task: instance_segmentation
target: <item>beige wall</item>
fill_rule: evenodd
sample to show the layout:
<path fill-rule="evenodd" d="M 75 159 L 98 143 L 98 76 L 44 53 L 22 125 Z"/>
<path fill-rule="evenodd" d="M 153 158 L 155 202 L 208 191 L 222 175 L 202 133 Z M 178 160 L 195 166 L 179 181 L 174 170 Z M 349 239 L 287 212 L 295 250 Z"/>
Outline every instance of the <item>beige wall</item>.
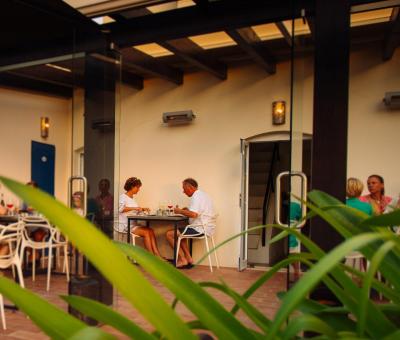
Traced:
<path fill-rule="evenodd" d="M 251 66 L 229 69 L 228 81 L 220 81 L 205 73 L 197 73 L 185 76 L 184 86 L 175 86 L 161 80 L 146 81 L 144 90 L 137 92 L 128 88 L 124 88 L 122 99 L 120 189 L 126 177 L 137 176 L 143 180 L 143 187 L 137 198 L 140 205 L 156 208 L 160 202 L 170 202 L 184 206 L 188 204 L 188 199 L 181 191 L 181 180 L 189 176 L 196 178 L 200 182 L 200 187 L 211 195 L 219 215 L 216 236 L 218 243 L 240 231 L 240 219 L 239 198 L 241 174 L 240 149 L 240 138 L 246 138 L 263 132 L 288 129 L 289 121 L 283 126 L 273 127 L 271 121 L 271 106 L 273 101 L 283 99 L 289 102 L 290 64 L 278 64 L 277 76 L 268 76 L 256 66 Z M 161 117 L 163 112 L 184 110 L 192 109 L 197 116 L 194 123 L 188 126 L 168 127 L 162 125 Z M 236 266 L 239 252 L 238 241 L 219 250 L 220 261 L 226 266 Z M 195 257 L 203 252 L 202 245 L 196 244 L 195 249 Z"/>
<path fill-rule="evenodd" d="M 384 176 L 387 194 L 394 196 L 398 196 L 400 192 L 400 162 L 398 157 L 400 120 L 400 109 L 390 110 L 385 107 L 382 102 L 385 92 L 400 91 L 400 49 L 397 50 L 394 56 L 390 61 L 382 62 L 380 47 L 366 51 L 354 53 L 351 60 L 350 69 L 351 74 L 349 94 L 349 110 L 350 114 L 349 125 L 348 164 L 348 176 L 355 176 L 366 182 L 368 175 L 375 173 Z"/>
<path fill-rule="evenodd" d="M 31 140 L 35 141 L 55 145 L 56 149 L 55 172 L 55 196 L 59 199 L 65 201 L 67 194 L 67 179 L 70 173 L 71 124 L 71 101 L 64 99 L 0 88 L 0 131 L 1 161 L 0 174 L 16 179 L 22 182 L 26 182 L 30 180 L 31 170 Z M 50 128 L 49 137 L 45 140 L 41 139 L 40 134 L 40 116 L 50 117 Z"/>
<path fill-rule="evenodd" d="M 241 174 L 239 144 L 239 139 L 265 132 L 288 129 L 289 120 L 283 128 L 271 126 L 271 102 L 282 98 L 289 102 L 290 63 L 278 64 L 277 75 L 267 76 L 256 65 L 229 69 L 228 80 L 219 81 L 205 73 L 197 73 L 185 76 L 184 86 L 176 86 L 161 80 L 146 81 L 144 90 L 137 91 L 124 87 L 122 93 L 120 182 L 121 191 L 126 177 L 137 176 L 143 180 L 143 187 L 137 198 L 140 205 L 156 208 L 160 202 L 171 202 L 186 205 L 188 200 L 181 191 L 180 181 L 190 175 L 198 180 L 201 188 L 210 194 L 219 213 L 218 226 L 216 236 L 218 243 L 240 231 L 240 219 L 239 198 Z M 348 170 L 349 176 L 356 176 L 364 180 L 370 173 L 376 172 L 385 176 L 388 193 L 395 194 L 400 193 L 399 162 L 394 155 L 398 141 L 396 136 L 400 123 L 400 110 L 389 112 L 380 104 L 385 92 L 400 90 L 399 64 L 400 56 L 398 51 L 392 60 L 385 63 L 381 61 L 379 48 L 368 51 L 353 53 L 351 60 L 351 80 L 350 84 Z M 295 122 L 297 129 L 312 133 L 312 58 L 297 64 L 298 69 L 295 99 L 296 113 L 300 118 Z M 198 116 L 192 125 L 177 127 L 164 127 L 161 122 L 162 112 L 183 110 L 192 109 Z M 223 266 L 236 266 L 239 254 L 239 242 L 234 242 L 218 251 Z M 204 251 L 198 243 L 195 247 L 195 258 Z"/>

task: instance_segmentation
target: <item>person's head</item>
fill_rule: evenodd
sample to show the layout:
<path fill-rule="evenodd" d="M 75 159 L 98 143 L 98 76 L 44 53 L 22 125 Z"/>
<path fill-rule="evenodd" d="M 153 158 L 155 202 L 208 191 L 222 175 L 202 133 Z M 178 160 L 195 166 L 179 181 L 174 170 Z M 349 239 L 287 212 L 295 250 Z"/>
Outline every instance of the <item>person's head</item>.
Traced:
<path fill-rule="evenodd" d="M 191 197 L 198 188 L 198 184 L 197 181 L 192 178 L 186 178 L 182 183 L 183 192 L 189 197 Z"/>
<path fill-rule="evenodd" d="M 82 204 L 84 193 L 79 191 L 80 192 L 74 192 L 72 196 L 72 204 L 73 208 L 82 208 Z"/>
<path fill-rule="evenodd" d="M 30 180 L 32 181 L 27 182 L 27 185 L 30 186 L 35 187 L 33 188 L 38 188 L 38 185 L 36 181 Z"/>
<path fill-rule="evenodd" d="M 347 181 L 346 193 L 347 197 L 352 198 L 357 198 L 360 196 L 361 196 L 364 186 L 361 180 L 360 180 L 356 178 L 349 178 Z"/>
<path fill-rule="evenodd" d="M 108 179 L 104 178 L 100 180 L 98 185 L 100 193 L 108 193 L 110 188 L 110 181 Z"/>
<path fill-rule="evenodd" d="M 135 194 L 139 191 L 142 184 L 141 180 L 135 177 L 130 177 L 132 178 L 128 178 L 125 183 L 124 188 L 126 192 L 132 192 L 130 193 Z"/>
<path fill-rule="evenodd" d="M 375 194 L 379 193 L 383 196 L 385 192 L 384 187 L 384 181 L 383 177 L 379 175 L 373 174 L 368 177 L 367 183 L 368 189 L 371 194 Z"/>

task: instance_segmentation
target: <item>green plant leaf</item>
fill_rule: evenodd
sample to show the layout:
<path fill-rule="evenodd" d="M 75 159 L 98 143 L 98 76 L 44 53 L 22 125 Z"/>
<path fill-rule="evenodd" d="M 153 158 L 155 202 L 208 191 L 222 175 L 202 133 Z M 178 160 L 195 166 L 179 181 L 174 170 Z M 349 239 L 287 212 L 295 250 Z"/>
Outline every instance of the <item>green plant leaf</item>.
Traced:
<path fill-rule="evenodd" d="M 317 317 L 313 315 L 302 315 L 290 321 L 283 334 L 282 339 L 292 339 L 301 332 L 306 331 L 310 331 L 318 333 L 326 336 L 330 339 L 337 339 L 337 335 L 334 329 L 329 326 L 328 324 Z"/>
<path fill-rule="evenodd" d="M 9 299 L 22 311 L 50 337 L 54 339 L 66 339 L 72 336 L 77 332 L 88 327 L 84 323 L 68 314 L 64 311 L 41 298 L 28 290 L 22 288 L 17 284 L 7 278 L 0 276 L 0 292 Z"/>
<path fill-rule="evenodd" d="M 199 284 L 203 287 L 210 287 L 218 290 L 224 293 L 232 298 L 241 309 L 249 318 L 251 320 L 266 334 L 270 325 L 271 321 L 267 318 L 244 298 L 240 295 L 234 291 L 225 284 L 222 284 L 214 282 L 202 282 Z"/>
<path fill-rule="evenodd" d="M 176 339 L 195 339 L 196 337 L 166 302 L 158 292 L 137 268 L 131 264 L 125 255 L 109 239 L 86 219 L 81 217 L 46 193 L 31 187 L 1 176 L 0 179 L 9 189 L 44 215 L 65 234 L 68 238 L 78 249 L 83 251 L 92 264 L 99 270 L 104 277 L 108 279 L 135 308 L 166 337 Z M 147 294 L 136 294 L 141 291 Z"/>
<path fill-rule="evenodd" d="M 140 339 L 147 340 L 156 339 L 152 335 L 148 333 L 131 321 L 122 315 L 113 310 L 113 309 L 98 302 L 84 297 L 71 295 L 69 296 L 61 296 L 70 306 L 84 314 L 102 323 L 107 324 L 127 335 L 133 339 Z"/>
<path fill-rule="evenodd" d="M 307 202 L 308 206 L 333 227 L 342 235 L 347 238 L 352 236 L 370 231 L 376 231 L 382 233 L 382 239 L 391 233 L 396 243 L 400 242 L 399 238 L 394 235 L 387 228 L 383 228 L 371 225 L 368 221 L 376 221 L 376 217 L 370 218 L 365 218 L 365 214 L 361 212 L 346 206 L 341 202 L 334 198 L 322 192 L 316 190 L 309 193 L 308 196 L 311 201 L 319 206 L 316 206 Z M 400 256 L 400 247 L 396 247 L 392 252 L 388 253 L 385 260 L 380 267 L 380 271 L 383 275 L 393 286 L 396 291 L 400 294 L 400 282 L 398 278 L 400 275 L 400 269 L 398 265 L 398 259 Z M 363 248 L 361 252 L 367 259 L 371 258 L 382 244 L 382 241 L 378 241 Z M 396 224 L 397 220 L 392 218 L 392 214 L 388 221 L 386 215 L 382 215 L 382 218 L 385 218 L 388 225 Z"/>
<path fill-rule="evenodd" d="M 90 340 L 114 340 L 117 338 L 112 335 L 102 332 L 99 328 L 91 327 L 87 327 L 77 332 L 67 339 L 72 340 L 83 340 L 81 339 Z"/>
<path fill-rule="evenodd" d="M 137 261 L 141 267 L 149 273 L 156 279 L 170 289 L 183 304 L 196 315 L 201 322 L 218 337 L 222 339 L 250 339 L 254 338 L 251 332 L 231 314 L 213 298 L 202 288 L 169 264 L 158 259 L 142 248 L 133 246 L 125 243 L 116 242 L 121 249 L 130 257 Z"/>
<path fill-rule="evenodd" d="M 272 323 L 268 336 L 269 339 L 273 339 L 276 335 L 284 321 L 288 318 L 295 308 L 314 286 L 318 283 L 321 278 L 333 270 L 346 254 L 367 244 L 379 239 L 381 235 L 374 233 L 367 233 L 362 235 L 358 235 L 345 241 L 334 249 L 320 260 L 315 266 L 306 273 L 288 293 L 282 302 L 281 306 L 277 312 L 275 318 Z M 385 324 L 377 325 L 379 328 L 379 334 L 385 334 L 394 331 L 395 326 L 386 319 L 382 318 L 379 320 Z"/>
<path fill-rule="evenodd" d="M 373 216 L 363 221 L 361 226 L 368 226 L 370 225 L 383 227 L 381 226 L 393 226 L 400 225 L 400 210 L 398 209 L 386 214 L 384 214 L 377 216 Z"/>
<path fill-rule="evenodd" d="M 366 319 L 366 314 L 368 309 L 366 307 L 369 300 L 370 289 L 373 278 L 377 271 L 380 264 L 387 253 L 395 246 L 394 242 L 388 241 L 387 243 L 383 244 L 381 248 L 379 249 L 371 260 L 367 273 L 363 281 L 359 302 L 359 308 L 357 328 L 357 332 L 359 336 L 364 335 Z"/>

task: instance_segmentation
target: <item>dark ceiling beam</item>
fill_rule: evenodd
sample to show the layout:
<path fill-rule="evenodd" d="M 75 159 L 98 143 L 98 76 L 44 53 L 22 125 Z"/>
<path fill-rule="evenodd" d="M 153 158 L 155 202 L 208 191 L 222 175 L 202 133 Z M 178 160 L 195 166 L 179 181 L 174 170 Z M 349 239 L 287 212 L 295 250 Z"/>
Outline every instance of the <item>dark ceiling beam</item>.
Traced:
<path fill-rule="evenodd" d="M 202 70 L 208 72 L 218 78 L 222 80 L 227 80 L 227 67 L 223 63 L 213 60 L 208 60 L 208 59 L 198 55 L 202 50 L 202 49 L 188 38 L 183 38 L 185 39 L 180 39 L 163 42 L 156 42 L 161 46 L 170 51 L 184 60 Z"/>
<path fill-rule="evenodd" d="M 12 72 L 4 72 L 0 74 L 0 86 L 13 89 L 22 90 L 32 91 L 37 93 L 60 97 L 67 98 L 72 98 L 73 90 L 72 88 L 66 86 L 51 84 L 45 81 L 41 81 L 39 80 L 26 78 Z"/>
<path fill-rule="evenodd" d="M 183 74 L 180 70 L 161 64 L 157 59 L 150 56 L 136 49 L 132 48 L 127 48 L 120 51 L 122 52 L 124 67 L 126 70 L 130 70 L 142 73 L 146 73 L 151 75 L 155 77 L 161 78 L 179 85 L 183 84 Z"/>
<path fill-rule="evenodd" d="M 313 40 L 314 40 L 315 34 L 315 22 L 314 18 L 310 16 L 306 16 L 306 21 L 310 30 L 310 33 Z"/>
<path fill-rule="evenodd" d="M 282 21 L 278 21 L 280 22 L 276 22 L 275 24 L 281 33 L 288 44 L 290 46 L 292 46 L 292 39 L 291 35 L 285 26 Z"/>
<path fill-rule="evenodd" d="M 392 58 L 396 48 L 400 45 L 400 14 L 399 7 L 393 8 L 390 20 L 390 26 L 384 40 L 382 57 L 384 61 L 390 60 Z"/>
<path fill-rule="evenodd" d="M 131 19 L 122 25 L 116 22 L 104 25 L 104 28 L 110 30 L 112 40 L 120 47 L 125 47 L 158 41 L 163 41 L 177 39 L 195 35 L 209 33 L 224 30 L 230 30 L 248 26 L 286 20 L 291 19 L 293 12 L 295 17 L 300 17 L 302 8 L 305 8 L 307 13 L 312 13 L 314 5 L 314 0 L 299 0 L 294 2 L 294 9 L 291 0 L 220 0 L 211 2 L 205 6 L 193 6 L 177 9 L 173 11 L 159 13 L 143 17 Z"/>
<path fill-rule="evenodd" d="M 249 28 L 243 28 L 236 30 L 231 30 L 225 31 L 237 44 L 242 49 L 253 59 L 253 61 L 263 68 L 267 73 L 272 74 L 276 73 L 276 65 L 275 61 L 271 56 L 269 52 L 266 48 L 261 48 L 256 44 L 262 42 L 254 31 L 254 30 L 248 27 Z"/>
<path fill-rule="evenodd" d="M 138 90 L 142 90 L 144 88 L 143 79 L 143 78 L 136 75 L 128 71 L 124 70 L 122 70 L 121 74 L 121 78 L 122 82 Z"/>

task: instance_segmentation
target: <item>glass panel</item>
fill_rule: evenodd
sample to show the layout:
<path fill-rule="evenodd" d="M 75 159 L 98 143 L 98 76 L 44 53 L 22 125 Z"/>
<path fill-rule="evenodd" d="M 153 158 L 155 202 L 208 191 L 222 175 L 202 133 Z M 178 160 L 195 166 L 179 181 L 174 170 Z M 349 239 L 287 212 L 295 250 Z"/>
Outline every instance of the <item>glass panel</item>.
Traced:
<path fill-rule="evenodd" d="M 348 193 L 349 204 L 359 207 L 357 202 L 360 196 L 372 206 L 373 214 L 380 214 L 397 206 L 400 192 L 400 180 L 397 167 L 393 165 L 393 155 L 397 155 L 398 135 L 398 127 L 400 123 L 400 118 L 398 114 L 400 93 L 400 79 L 398 69 L 400 55 L 396 35 L 396 22 L 398 22 L 398 7 L 378 8 L 387 4 L 376 3 L 372 11 L 367 8 L 353 7 L 351 17 L 352 26 L 351 31 L 349 80 L 348 139 L 347 171 L 348 177 L 357 178 L 363 186 L 355 193 Z M 380 183 L 383 179 L 384 191 L 367 185 L 369 180 Z M 368 210 L 368 206 L 362 204 L 360 209 Z M 379 32 L 380 36 L 372 36 L 373 32 Z M 360 33 L 368 34 L 368 38 Z"/>
<path fill-rule="evenodd" d="M 292 226 L 305 215 L 305 207 L 304 202 L 308 188 L 307 183 L 310 179 L 311 171 L 311 157 L 313 98 L 313 41 L 311 31 L 308 25 L 312 18 L 305 17 L 296 19 L 291 22 L 292 50 L 292 81 L 291 83 L 292 89 L 290 115 L 291 156 L 290 175 L 290 196 L 287 203 L 287 223 Z M 295 282 L 301 275 L 300 263 L 296 263 L 290 267 L 290 274 L 288 277 L 289 284 Z M 288 242 L 289 248 L 289 252 L 300 252 L 301 246 L 300 242 L 294 237 L 290 236 Z M 304 232 L 308 229 L 307 225 L 299 229 Z"/>

